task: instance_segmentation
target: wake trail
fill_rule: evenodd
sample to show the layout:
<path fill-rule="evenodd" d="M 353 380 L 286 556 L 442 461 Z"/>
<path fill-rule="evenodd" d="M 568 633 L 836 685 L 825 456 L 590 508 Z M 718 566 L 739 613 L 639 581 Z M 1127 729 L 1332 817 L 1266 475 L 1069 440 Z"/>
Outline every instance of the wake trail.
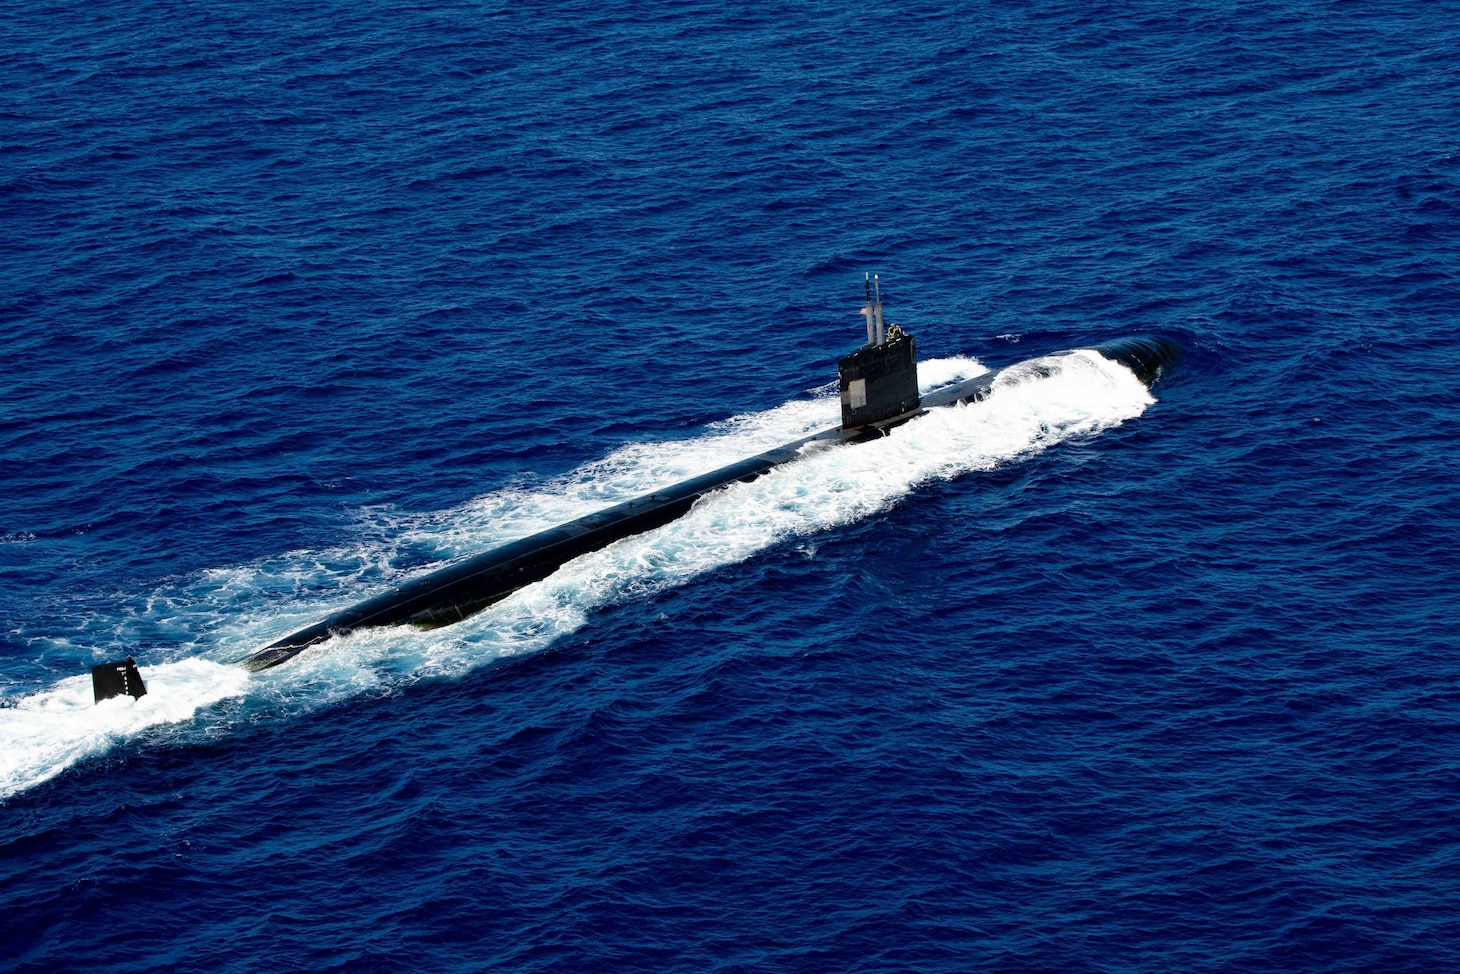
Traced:
<path fill-rule="evenodd" d="M 34 787 L 76 764 L 159 727 L 176 725 L 183 736 L 217 732 L 219 723 L 268 715 L 295 715 L 367 692 L 428 678 L 453 678 L 498 659 L 538 651 L 584 626 L 592 613 L 612 604 L 657 593 L 785 542 L 864 519 L 899 502 L 921 485 L 995 467 L 1138 417 L 1154 399 L 1131 371 L 1088 350 L 1035 360 L 999 373 L 990 396 L 980 403 L 931 411 L 901 426 L 893 435 L 851 446 L 811 446 L 797 459 L 750 482 L 730 485 L 703 497 L 679 520 L 569 561 L 549 577 L 452 626 L 428 631 L 400 628 L 365 630 L 329 640 L 278 668 L 254 675 L 230 663 L 276 637 L 410 576 L 390 565 L 401 551 L 426 552 L 433 561 L 490 548 L 640 496 L 838 423 L 840 406 L 833 390 L 716 424 L 690 440 L 628 446 L 536 491 L 500 490 L 448 511 L 420 515 L 373 511 L 381 537 L 349 550 L 293 553 L 259 564 L 212 572 L 150 600 L 182 626 L 179 644 L 212 646 L 206 654 L 163 661 L 140 659 L 149 692 L 137 701 L 124 696 L 93 705 L 89 674 L 0 700 L 0 800 Z M 920 363 L 923 391 L 986 371 L 976 360 L 963 358 Z M 234 699 L 242 702 L 226 716 L 214 705 Z"/>

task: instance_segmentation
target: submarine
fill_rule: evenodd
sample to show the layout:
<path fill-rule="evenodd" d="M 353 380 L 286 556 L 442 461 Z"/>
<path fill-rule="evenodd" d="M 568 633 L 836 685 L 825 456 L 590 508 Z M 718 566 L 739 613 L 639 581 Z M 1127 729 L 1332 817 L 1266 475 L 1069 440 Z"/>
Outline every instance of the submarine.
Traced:
<path fill-rule="evenodd" d="M 807 445 L 856 443 L 891 434 L 898 426 L 932 409 L 985 400 L 1005 366 L 919 395 L 915 337 L 884 318 L 878 278 L 869 275 L 865 282 L 866 343 L 837 362 L 841 423 L 721 468 L 449 564 L 326 617 L 234 662 L 255 673 L 283 664 L 313 646 L 360 629 L 401 625 L 430 629 L 460 621 L 529 584 L 544 579 L 570 560 L 629 536 L 640 534 L 676 520 L 704 495 L 734 483 L 752 480 L 773 468 L 796 459 Z M 1126 366 L 1148 387 L 1163 378 L 1181 358 L 1178 345 L 1162 337 L 1133 335 L 1090 347 L 1101 355 Z M 126 694 L 138 699 L 147 689 L 134 659 L 92 667 L 95 702 Z"/>

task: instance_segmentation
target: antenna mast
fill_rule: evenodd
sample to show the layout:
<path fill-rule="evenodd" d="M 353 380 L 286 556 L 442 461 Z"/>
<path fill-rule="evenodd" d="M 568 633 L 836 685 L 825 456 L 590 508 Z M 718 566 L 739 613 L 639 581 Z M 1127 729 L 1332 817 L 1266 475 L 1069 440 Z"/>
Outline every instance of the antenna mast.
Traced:
<path fill-rule="evenodd" d="M 867 272 L 864 284 L 866 297 L 862 313 L 866 319 L 867 331 L 867 345 L 875 345 L 875 327 L 871 288 L 871 275 Z"/>
<path fill-rule="evenodd" d="M 886 331 L 884 323 L 880 295 L 880 275 L 874 275 L 873 280 L 874 298 L 873 309 L 876 326 L 876 344 L 880 346 L 886 343 Z"/>

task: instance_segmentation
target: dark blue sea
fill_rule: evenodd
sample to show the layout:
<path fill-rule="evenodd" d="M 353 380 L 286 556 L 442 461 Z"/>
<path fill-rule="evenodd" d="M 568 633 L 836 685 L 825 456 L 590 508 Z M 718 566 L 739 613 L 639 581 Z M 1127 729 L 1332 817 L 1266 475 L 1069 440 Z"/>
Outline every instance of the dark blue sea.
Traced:
<path fill-rule="evenodd" d="M 642 971 L 1443 972 L 1460 966 L 1460 3 L 775 2 L 322 3 L 39 0 L 0 15 L 0 969 L 19 972 Z M 928 414 L 869 444 L 825 449 L 706 498 L 680 520 L 585 556 L 457 626 L 360 630 L 258 674 L 233 665 L 241 656 L 432 567 L 582 516 L 837 423 L 836 361 L 862 341 L 865 274 L 878 274 L 889 317 L 917 336 L 924 388 L 1033 358 L 983 402 Z M 1175 340 L 1184 359 L 1152 388 L 1096 353 L 1044 357 L 1134 333 Z M 133 655 L 150 693 L 93 704 L 88 667 Z"/>

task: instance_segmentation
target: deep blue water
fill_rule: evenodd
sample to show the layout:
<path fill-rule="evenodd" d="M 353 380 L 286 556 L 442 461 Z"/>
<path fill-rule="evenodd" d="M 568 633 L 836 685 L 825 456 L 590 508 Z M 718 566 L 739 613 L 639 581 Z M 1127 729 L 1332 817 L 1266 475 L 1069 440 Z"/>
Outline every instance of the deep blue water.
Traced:
<path fill-rule="evenodd" d="M 1460 5 L 1363 3 L 707 4 L 100 3 L 12 5 L 0 32 L 0 966 L 7 970 L 1440 971 L 1460 968 L 1460 491 L 1456 491 L 1460 393 Z M 917 335 L 926 383 L 1139 331 L 1176 339 L 1186 359 L 1149 394 L 1117 366 L 1086 356 L 868 446 L 823 453 L 707 500 L 682 521 L 584 560 L 456 627 L 359 633 L 252 677 L 228 662 L 440 559 L 480 550 L 834 422 L 834 361 L 857 344 L 863 273 L 879 272 L 890 316 Z M 86 667 L 132 653 L 152 692 L 92 706 Z"/>

